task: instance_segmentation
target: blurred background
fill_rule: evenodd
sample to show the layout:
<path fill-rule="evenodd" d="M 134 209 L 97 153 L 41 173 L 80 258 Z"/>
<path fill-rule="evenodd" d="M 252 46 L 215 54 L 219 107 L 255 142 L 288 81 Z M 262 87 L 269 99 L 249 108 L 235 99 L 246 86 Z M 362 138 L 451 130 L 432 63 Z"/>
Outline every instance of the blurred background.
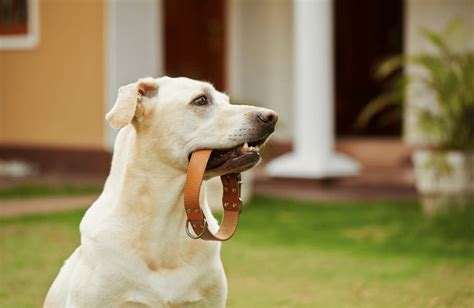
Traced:
<path fill-rule="evenodd" d="M 474 297 L 474 0 L 367 0 L 361 1 L 315 0 L 0 0 L 0 271 L 0 306 L 38 306 L 62 263 L 79 241 L 78 225 L 84 211 L 97 197 L 108 173 L 117 131 L 110 128 L 103 117 L 113 104 L 119 87 L 145 76 L 182 76 L 209 81 L 218 89 L 229 94 L 233 103 L 263 106 L 278 111 L 280 118 L 276 132 L 265 149 L 263 163 L 244 176 L 246 206 L 237 236 L 224 247 L 223 255 L 230 284 L 229 307 L 362 306 L 426 307 L 431 306 L 473 307 Z M 218 196 L 219 185 L 213 184 L 214 196 Z"/>

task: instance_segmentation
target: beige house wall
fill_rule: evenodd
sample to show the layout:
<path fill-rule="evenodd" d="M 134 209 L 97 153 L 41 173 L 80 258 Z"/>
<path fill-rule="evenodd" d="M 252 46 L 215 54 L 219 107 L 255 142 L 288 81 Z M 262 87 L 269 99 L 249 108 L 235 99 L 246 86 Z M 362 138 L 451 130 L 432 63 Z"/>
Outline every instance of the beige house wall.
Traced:
<path fill-rule="evenodd" d="M 56 0 L 41 0 L 40 5 L 40 43 L 35 49 L 25 50 L 0 51 L 0 143 L 9 144 L 51 146 L 83 147 L 102 148 L 104 137 L 103 111 L 104 107 L 104 72 L 103 68 L 104 24 L 103 0 L 64 1 Z"/>
<path fill-rule="evenodd" d="M 41 0 L 40 5 L 40 41 L 38 47 L 31 50 L 0 51 L 0 143 L 55 146 L 104 147 L 104 124 L 103 120 L 105 91 L 104 74 L 104 2 L 100 0 L 64 1 L 56 0 Z M 281 120 L 275 138 L 282 140 L 290 140 L 292 136 L 293 121 L 292 48 L 292 0 L 274 0 L 251 1 L 229 0 L 229 76 L 230 92 L 233 98 L 275 109 L 280 113 Z M 474 2 L 470 0 L 405 0 L 405 45 L 407 53 L 414 53 L 425 49 L 424 43 L 420 40 L 418 29 L 422 26 L 438 29 L 454 16 L 459 16 L 465 20 L 468 28 L 474 29 Z M 419 136 L 414 131 L 414 123 L 408 119 L 406 126 L 407 140 L 415 143 Z"/>

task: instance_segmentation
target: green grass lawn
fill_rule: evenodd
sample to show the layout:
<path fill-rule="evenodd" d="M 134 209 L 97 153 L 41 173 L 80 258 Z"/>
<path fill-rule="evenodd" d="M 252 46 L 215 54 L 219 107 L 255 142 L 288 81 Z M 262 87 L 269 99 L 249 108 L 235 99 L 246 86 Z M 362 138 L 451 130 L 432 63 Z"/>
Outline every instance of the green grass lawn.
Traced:
<path fill-rule="evenodd" d="M 234 238 L 223 245 L 223 258 L 229 282 L 229 307 L 474 307 L 474 208 L 460 209 L 431 217 L 424 217 L 416 201 L 399 204 L 384 202 L 368 204 L 334 204 L 312 203 L 257 197 L 244 208 L 240 226 Z M 83 211 L 0 220 L 0 307 L 20 307 L 40 305 L 50 284 L 64 260 L 79 243 L 78 225 Z"/>

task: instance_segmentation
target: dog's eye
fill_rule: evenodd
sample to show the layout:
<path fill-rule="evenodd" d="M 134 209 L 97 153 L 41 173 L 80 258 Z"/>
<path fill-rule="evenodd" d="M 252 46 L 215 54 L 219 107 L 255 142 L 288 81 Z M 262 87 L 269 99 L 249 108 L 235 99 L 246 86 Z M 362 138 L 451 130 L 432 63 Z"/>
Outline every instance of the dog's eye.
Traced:
<path fill-rule="evenodd" d="M 209 102 L 206 96 L 204 95 L 202 95 L 196 98 L 192 101 L 192 104 L 199 106 L 203 106 L 208 105 Z"/>

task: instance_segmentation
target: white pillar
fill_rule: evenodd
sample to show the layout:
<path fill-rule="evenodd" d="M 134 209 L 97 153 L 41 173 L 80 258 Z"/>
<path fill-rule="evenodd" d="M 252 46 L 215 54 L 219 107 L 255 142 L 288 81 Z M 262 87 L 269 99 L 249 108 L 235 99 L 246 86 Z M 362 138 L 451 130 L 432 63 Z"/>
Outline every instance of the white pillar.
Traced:
<path fill-rule="evenodd" d="M 105 43 L 105 73 L 106 83 L 104 115 L 110 110 L 115 102 L 119 87 L 147 76 L 158 77 L 163 73 L 162 26 L 162 0 L 157 0 L 108 0 L 104 3 L 106 32 Z M 107 149 L 112 150 L 118 130 L 112 129 L 104 118 L 105 132 L 105 138 L 104 142 Z"/>
<path fill-rule="evenodd" d="M 333 72 L 333 37 L 332 0 L 294 0 L 294 7 L 294 111 L 294 151 L 270 162 L 266 170 L 270 176 L 316 178 L 357 175 L 360 164 L 348 157 L 334 152 L 334 95 Z"/>

